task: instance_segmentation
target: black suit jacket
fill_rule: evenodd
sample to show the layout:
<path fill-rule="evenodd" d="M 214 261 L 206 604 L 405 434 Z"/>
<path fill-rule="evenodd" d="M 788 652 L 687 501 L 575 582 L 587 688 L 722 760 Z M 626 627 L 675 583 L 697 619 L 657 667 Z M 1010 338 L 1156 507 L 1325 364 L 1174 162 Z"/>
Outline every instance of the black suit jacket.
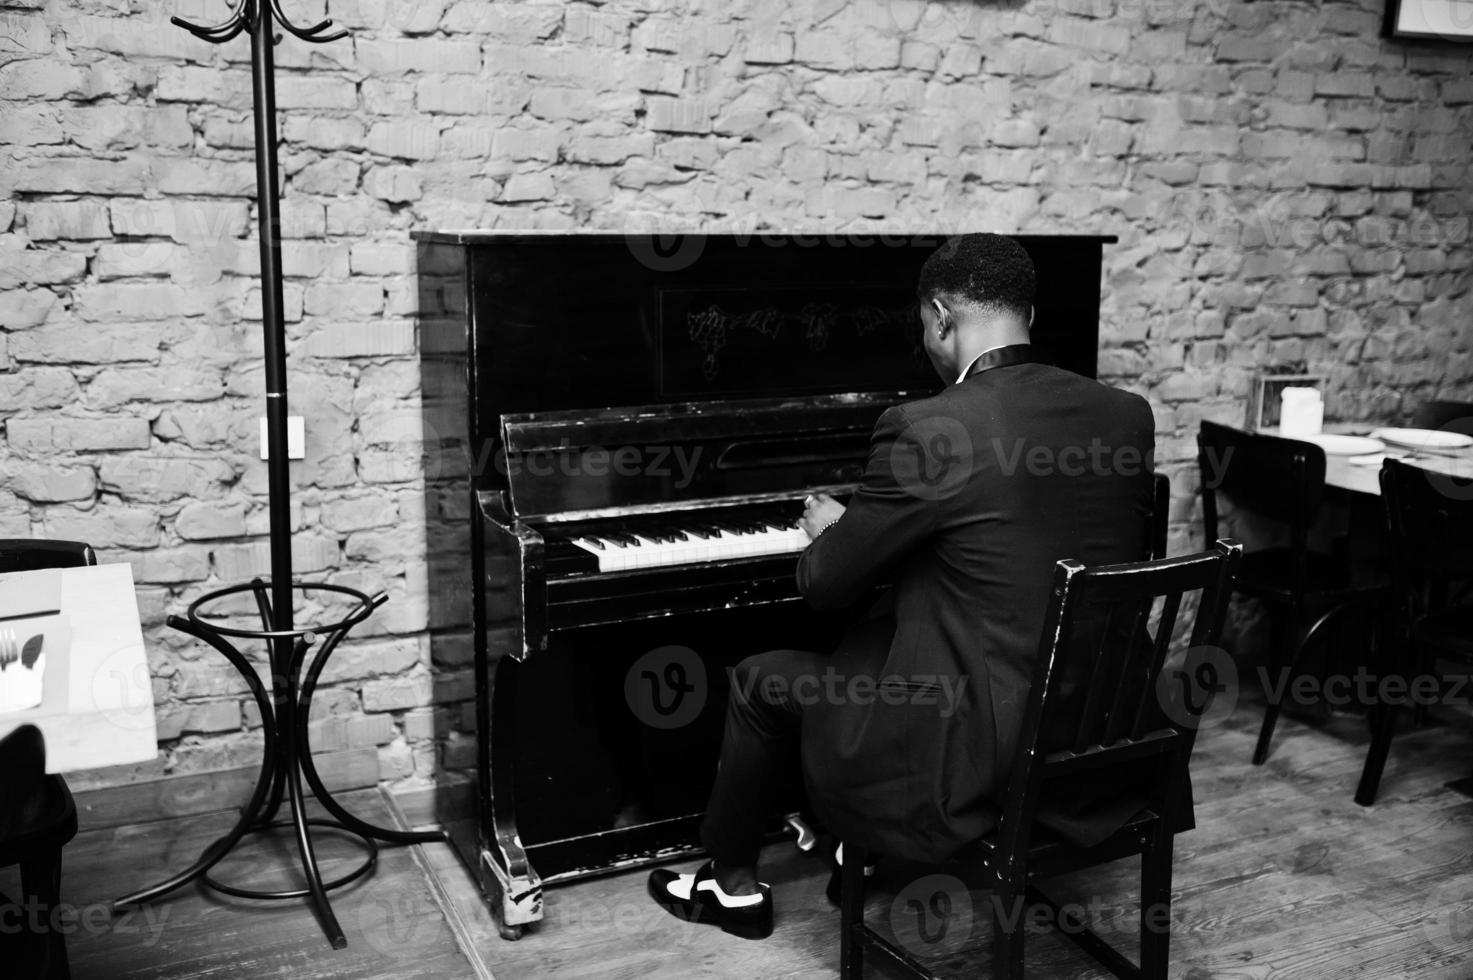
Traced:
<path fill-rule="evenodd" d="M 889 409 L 875 427 L 865 474 L 844 515 L 807 548 L 798 565 L 798 586 L 813 607 L 847 607 L 888 583 L 880 600 L 854 623 L 835 650 L 833 665 L 837 677 L 804 715 L 802 744 L 805 776 L 815 813 L 839 836 L 887 854 L 925 861 L 943 861 L 993 828 L 993 801 L 1000 799 L 1016 748 L 1055 564 L 1066 557 L 1090 564 L 1139 560 L 1152 505 L 1153 416 L 1145 399 L 1056 367 L 1004 361 L 930 398 Z"/>

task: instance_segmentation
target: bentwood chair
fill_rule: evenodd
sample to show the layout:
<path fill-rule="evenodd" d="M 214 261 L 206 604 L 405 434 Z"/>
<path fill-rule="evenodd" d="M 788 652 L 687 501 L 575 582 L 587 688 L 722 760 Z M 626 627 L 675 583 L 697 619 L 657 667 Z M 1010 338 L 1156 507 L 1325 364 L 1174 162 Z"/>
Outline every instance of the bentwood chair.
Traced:
<path fill-rule="evenodd" d="M 30 914 L 23 916 L 23 931 L 0 930 L 0 945 L 6 965 L 5 975 L 23 980 L 65 980 L 70 976 L 64 930 L 49 928 L 31 933 L 29 923 L 50 920 L 49 910 L 60 906 L 61 850 L 76 834 L 78 827 L 75 803 L 62 776 L 45 774 L 45 741 L 37 727 L 23 724 L 0 741 L 0 847 L 0 867 L 19 866 L 24 903 L 19 907 L 48 912 L 42 919 Z M 85 543 L 55 540 L 0 539 L 0 573 L 96 565 L 93 549 Z M 2 895 L 0 902 L 11 904 Z"/>
<path fill-rule="evenodd" d="M 1396 626 L 1382 656 L 1385 672 L 1402 676 L 1405 681 L 1434 675 L 1439 660 L 1473 666 L 1473 603 L 1450 602 L 1450 588 L 1473 582 L 1473 483 L 1453 480 L 1389 458 L 1379 472 L 1383 506 L 1388 527 Z M 1372 740 L 1354 800 L 1365 807 L 1374 802 L 1394 733 L 1397 704 L 1381 703 L 1373 711 Z"/>
<path fill-rule="evenodd" d="M 1306 648 L 1341 616 L 1376 608 L 1366 603 L 1380 599 L 1386 585 L 1377 571 L 1345 557 L 1311 550 L 1309 533 L 1320 513 L 1324 497 L 1326 460 L 1323 449 L 1309 442 L 1243 431 L 1203 420 L 1198 439 L 1205 540 L 1217 539 L 1219 494 L 1227 496 L 1236 507 L 1287 529 L 1288 545 L 1257 549 L 1245 554 L 1236 580 L 1236 591 L 1283 613 L 1282 628 L 1275 637 L 1269 666 L 1274 675 L 1286 672 L 1291 683 Z M 1256 766 L 1265 761 L 1282 704 L 1272 697 L 1267 705 L 1252 760 Z"/>
<path fill-rule="evenodd" d="M 1223 539 L 1205 553 L 1153 561 L 1088 568 L 1074 560 L 1058 562 L 1017 750 L 997 821 L 997 828 L 959 860 L 981 864 L 992 884 L 993 979 L 1018 980 L 1023 976 L 1025 934 L 1030 916 L 1018 914 L 1025 906 L 1049 910 L 1064 933 L 1118 977 L 1165 980 L 1168 965 L 1173 841 L 1183 825 L 1189 760 L 1198 722 L 1209 707 L 1218 680 L 1203 684 L 1204 698 L 1159 699 L 1164 670 L 1194 674 L 1216 662 L 1208 652 L 1216 647 L 1241 552 L 1240 545 Z M 1134 856 L 1141 857 L 1140 965 L 1136 966 L 1036 886 L 1033 882 Z M 911 954 L 867 925 L 864 916 L 865 865 L 870 857 L 858 846 L 851 861 L 847 841 L 841 892 L 841 977 L 860 980 L 866 951 L 875 951 L 909 977 L 932 978 L 933 974 Z M 1086 842 L 1071 839 L 1059 812 L 1079 784 L 1119 786 L 1103 805 L 1121 814 L 1119 829 Z M 1184 596 L 1200 592 L 1190 631 L 1186 661 L 1167 668 L 1168 655 Z"/>

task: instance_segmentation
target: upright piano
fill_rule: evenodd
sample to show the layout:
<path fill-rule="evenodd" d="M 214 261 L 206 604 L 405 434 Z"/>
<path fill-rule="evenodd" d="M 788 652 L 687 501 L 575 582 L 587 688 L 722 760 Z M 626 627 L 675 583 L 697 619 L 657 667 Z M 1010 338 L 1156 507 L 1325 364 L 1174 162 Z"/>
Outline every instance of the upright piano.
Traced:
<path fill-rule="evenodd" d="M 747 655 L 778 647 L 829 648 L 836 641 L 843 618 L 806 609 L 793 574 L 806 538 L 797 526 L 804 496 L 817 488 L 842 497 L 861 476 L 872 426 L 887 406 L 932 394 L 942 385 L 922 351 L 915 290 L 919 269 L 942 237 L 632 236 L 585 233 L 430 232 L 416 234 L 432 642 L 444 770 L 465 766 L 473 808 L 444 814 L 509 939 L 542 918 L 542 887 L 685 856 L 699 850 L 697 829 L 714 773 L 731 666 Z M 1060 366 L 1093 377 L 1096 367 L 1102 247 L 1111 237 L 1020 236 L 1040 275 L 1033 339 Z"/>

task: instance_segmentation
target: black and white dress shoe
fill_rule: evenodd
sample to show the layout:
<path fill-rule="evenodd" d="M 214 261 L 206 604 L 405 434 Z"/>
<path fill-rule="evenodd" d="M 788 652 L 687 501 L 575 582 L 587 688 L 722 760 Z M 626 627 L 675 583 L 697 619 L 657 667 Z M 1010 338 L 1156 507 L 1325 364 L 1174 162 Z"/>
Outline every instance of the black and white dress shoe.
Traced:
<path fill-rule="evenodd" d="M 650 874 L 648 885 L 649 893 L 656 903 L 676 917 L 689 922 L 719 925 L 724 932 L 746 939 L 764 939 L 773 932 L 773 903 L 770 886 L 760 885 L 760 895 L 732 896 L 723 891 L 713 877 L 713 862 L 708 861 L 693 874 L 678 874 L 668 869 L 657 869 Z"/>

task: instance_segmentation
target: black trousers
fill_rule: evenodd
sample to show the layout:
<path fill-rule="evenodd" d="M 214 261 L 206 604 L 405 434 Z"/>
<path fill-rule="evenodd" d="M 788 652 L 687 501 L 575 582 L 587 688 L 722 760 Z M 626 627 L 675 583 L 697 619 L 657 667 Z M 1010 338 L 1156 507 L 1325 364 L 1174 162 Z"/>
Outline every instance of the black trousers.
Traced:
<path fill-rule="evenodd" d="M 733 671 L 719 767 L 701 831 L 702 844 L 720 866 L 756 866 L 766 829 L 779 806 L 797 797 L 801 790 L 800 740 L 805 707 L 820 693 L 819 680 L 832 661 L 827 656 L 806 650 L 774 650 L 744 659 Z"/>

